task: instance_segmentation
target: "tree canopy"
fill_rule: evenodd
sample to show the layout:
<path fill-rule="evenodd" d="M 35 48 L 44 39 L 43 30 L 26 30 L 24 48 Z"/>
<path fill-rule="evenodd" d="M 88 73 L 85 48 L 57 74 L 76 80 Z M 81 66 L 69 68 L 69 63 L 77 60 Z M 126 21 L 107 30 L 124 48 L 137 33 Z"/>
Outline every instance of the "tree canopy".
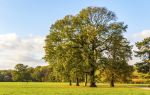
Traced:
<path fill-rule="evenodd" d="M 55 64 L 56 67 L 60 67 L 63 68 L 63 72 L 67 73 L 69 78 L 71 76 L 70 72 L 73 70 L 78 70 L 84 72 L 88 72 L 90 77 L 90 84 L 91 88 L 96 86 L 95 82 L 95 73 L 98 68 L 103 62 L 102 60 L 106 58 L 106 52 L 110 52 L 112 44 L 112 39 L 116 39 L 117 38 L 112 38 L 112 35 L 116 33 L 117 34 L 121 34 L 119 35 L 123 36 L 122 33 L 126 31 L 127 26 L 126 24 L 125 26 L 123 22 L 116 22 L 117 18 L 114 12 L 111 11 L 103 7 L 87 7 L 79 12 L 77 15 L 68 15 L 66 16 L 62 19 L 56 21 L 50 28 L 50 32 L 47 36 L 45 42 L 45 55 L 44 59 L 50 64 Z M 131 49 L 127 41 L 125 39 L 123 44 L 123 41 L 122 44 L 126 45 L 125 47 L 121 47 L 122 51 L 121 50 L 117 52 L 119 57 L 121 61 L 127 57 L 130 56 L 130 48 Z M 119 40 L 115 40 L 113 45 L 117 44 Z M 114 47 L 119 48 L 120 48 L 120 45 Z M 128 53 L 123 53 L 126 51 Z M 113 59 L 116 60 L 118 59 Z"/>

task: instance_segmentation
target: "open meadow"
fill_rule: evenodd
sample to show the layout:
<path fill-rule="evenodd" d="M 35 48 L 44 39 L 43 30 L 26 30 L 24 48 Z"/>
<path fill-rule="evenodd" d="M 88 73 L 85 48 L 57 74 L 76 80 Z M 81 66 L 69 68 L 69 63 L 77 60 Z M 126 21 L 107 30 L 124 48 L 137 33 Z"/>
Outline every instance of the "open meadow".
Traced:
<path fill-rule="evenodd" d="M 36 82 L 28 82 L 30 83 L 22 82 L 2 82 L 4 83 L 0 83 L 0 95 L 150 95 L 150 90 L 143 89 L 143 87 L 145 87 L 148 85 L 140 84 L 142 85 L 134 84 L 119 84 L 114 88 L 110 88 L 109 85 L 105 84 L 98 84 L 98 87 L 96 88 L 84 87 L 82 83 L 81 86 L 78 87 L 73 85 L 74 86 L 68 86 L 68 83 L 56 83 L 42 82 L 44 83 Z"/>
<path fill-rule="evenodd" d="M 0 95 L 150 95 L 150 9 L 150 0 L 0 0 Z"/>

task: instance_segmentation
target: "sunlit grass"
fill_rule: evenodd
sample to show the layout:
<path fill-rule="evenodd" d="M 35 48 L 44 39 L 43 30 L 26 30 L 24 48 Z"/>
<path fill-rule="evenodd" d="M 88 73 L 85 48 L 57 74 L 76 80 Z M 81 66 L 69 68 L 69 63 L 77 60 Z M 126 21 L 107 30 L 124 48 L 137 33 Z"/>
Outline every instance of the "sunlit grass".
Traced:
<path fill-rule="evenodd" d="M 29 82 L 30 83 L 15 82 L 11 83 L 10 82 L 6 83 L 0 83 L 0 95 L 150 95 L 150 90 L 145 90 L 140 88 L 140 87 L 147 86 L 149 85 L 141 84 L 117 84 L 115 88 L 110 88 L 108 84 L 98 84 L 98 87 L 96 88 L 84 87 L 84 84 L 80 84 L 82 85 L 78 87 L 73 84 L 73 86 L 69 86 L 68 83 L 50 83 L 46 82 L 42 83 L 36 83 L 38 82 L 33 83 Z"/>

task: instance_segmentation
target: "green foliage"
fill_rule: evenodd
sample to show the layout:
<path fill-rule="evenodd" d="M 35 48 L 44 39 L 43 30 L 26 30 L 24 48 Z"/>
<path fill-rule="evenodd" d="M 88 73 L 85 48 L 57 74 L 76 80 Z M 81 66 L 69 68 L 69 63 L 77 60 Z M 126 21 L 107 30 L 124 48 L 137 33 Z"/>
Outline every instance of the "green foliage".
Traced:
<path fill-rule="evenodd" d="M 44 67 L 38 66 L 35 68 L 34 69 L 32 75 L 33 80 L 36 81 L 43 82 L 44 81 L 48 81 L 49 71 L 50 68 L 47 66 L 42 66 Z M 51 76 L 50 75 L 50 77 L 51 77 Z"/>
<path fill-rule="evenodd" d="M 136 45 L 138 49 L 138 51 L 135 51 L 137 57 L 140 57 L 142 60 L 142 62 L 138 62 L 135 66 L 137 67 L 138 72 L 146 73 L 150 73 L 150 37 L 146 38 L 142 41 L 141 42 L 137 42 Z"/>
<path fill-rule="evenodd" d="M 43 74 L 40 66 L 39 66 L 35 68 L 33 74 L 32 73 L 32 77 L 35 81 L 39 81 L 42 82 L 43 78 Z"/>
<path fill-rule="evenodd" d="M 136 83 L 145 84 L 149 84 L 150 82 L 150 74 L 148 73 L 144 73 L 137 71 L 137 69 L 133 72 L 132 77 L 132 83 Z"/>
<path fill-rule="evenodd" d="M 117 30 L 116 31 L 116 32 L 111 35 L 110 40 L 106 41 L 110 44 L 107 46 L 109 46 L 108 50 L 106 52 L 107 55 L 105 59 L 104 60 L 103 70 L 102 68 L 101 72 L 105 74 L 104 75 L 105 79 L 111 82 L 111 86 L 114 86 L 114 82 L 121 81 L 119 82 L 123 81 L 121 82 L 127 82 L 127 80 L 129 80 L 132 74 L 133 69 L 131 65 L 130 67 L 127 62 L 129 62 L 127 61 L 131 58 L 132 50 L 131 52 L 132 47 L 130 46 L 128 41 L 123 36 L 122 32 Z"/>
<path fill-rule="evenodd" d="M 123 50 L 123 53 L 121 50 L 117 52 L 120 59 L 121 62 L 123 58 L 131 57 L 130 56 L 130 49 L 131 49 L 127 41 L 122 36 L 122 33 L 126 31 L 127 25 L 123 25 L 125 24 L 121 22 L 116 22 L 116 15 L 111 11 L 103 7 L 89 7 L 82 10 L 78 14 L 74 16 L 72 15 L 68 15 L 63 18 L 64 19 L 58 20 L 52 25 L 50 29 L 50 33 L 47 36 L 45 42 L 45 55 L 44 59 L 50 64 L 55 64 L 50 66 L 54 66 L 58 72 L 58 73 L 62 73 L 63 71 L 64 75 L 68 78 L 68 80 L 72 79 L 72 75 L 77 77 L 82 76 L 84 72 L 88 72 L 88 73 L 90 77 L 90 86 L 96 86 L 95 82 L 95 73 L 97 69 L 102 66 L 100 66 L 103 62 L 103 58 L 105 58 L 106 51 L 110 52 L 112 51 L 111 46 L 117 44 L 120 39 L 121 39 L 122 43 L 124 44 L 126 48 L 121 47 L 120 44 L 114 47 L 118 48 Z M 115 34 L 120 34 L 121 36 L 118 36 L 114 38 Z M 117 41 L 114 40 L 117 39 Z M 127 51 L 127 53 L 124 52 Z M 117 65 L 113 64 L 111 65 L 113 65 Z M 113 40 L 114 42 L 111 41 Z"/>
<path fill-rule="evenodd" d="M 11 75 L 12 70 L 0 70 L 0 82 L 11 82 L 12 80 L 12 73 Z"/>
<path fill-rule="evenodd" d="M 15 67 L 15 69 L 12 74 L 13 78 L 13 81 L 21 81 L 22 82 L 29 81 L 33 80 L 31 78 L 30 72 L 28 72 L 28 66 L 26 65 L 21 64 L 17 64 Z"/>

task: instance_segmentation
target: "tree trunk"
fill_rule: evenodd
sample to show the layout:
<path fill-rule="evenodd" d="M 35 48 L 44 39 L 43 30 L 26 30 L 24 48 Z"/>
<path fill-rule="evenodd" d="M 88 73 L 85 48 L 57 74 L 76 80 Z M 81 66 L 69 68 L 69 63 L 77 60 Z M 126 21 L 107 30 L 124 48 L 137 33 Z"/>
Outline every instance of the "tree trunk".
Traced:
<path fill-rule="evenodd" d="M 91 67 L 90 76 L 90 87 L 98 87 L 96 86 L 95 77 L 95 71 L 94 67 Z"/>
<path fill-rule="evenodd" d="M 114 87 L 114 74 L 112 74 L 110 83 L 110 87 Z"/>
<path fill-rule="evenodd" d="M 85 75 L 85 86 L 87 86 L 87 72 Z"/>
<path fill-rule="evenodd" d="M 69 84 L 71 87 L 72 85 L 72 81 L 70 79 Z"/>
<path fill-rule="evenodd" d="M 76 81 L 76 86 L 81 86 L 79 84 L 79 80 L 77 76 Z"/>
<path fill-rule="evenodd" d="M 149 75 L 150 73 L 150 54 L 149 52 L 148 60 L 149 70 Z"/>
<path fill-rule="evenodd" d="M 150 63 L 148 61 L 149 73 L 150 75 Z"/>

